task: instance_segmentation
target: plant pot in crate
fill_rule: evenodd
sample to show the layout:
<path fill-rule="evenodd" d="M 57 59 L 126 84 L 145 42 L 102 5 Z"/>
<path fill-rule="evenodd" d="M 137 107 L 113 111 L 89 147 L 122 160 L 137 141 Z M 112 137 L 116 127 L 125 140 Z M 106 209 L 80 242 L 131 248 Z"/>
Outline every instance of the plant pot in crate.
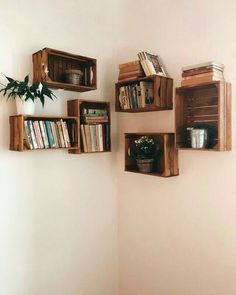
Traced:
<path fill-rule="evenodd" d="M 139 171 L 141 172 L 148 173 L 153 171 L 153 169 L 154 159 L 136 159 L 137 164 L 138 168 Z"/>

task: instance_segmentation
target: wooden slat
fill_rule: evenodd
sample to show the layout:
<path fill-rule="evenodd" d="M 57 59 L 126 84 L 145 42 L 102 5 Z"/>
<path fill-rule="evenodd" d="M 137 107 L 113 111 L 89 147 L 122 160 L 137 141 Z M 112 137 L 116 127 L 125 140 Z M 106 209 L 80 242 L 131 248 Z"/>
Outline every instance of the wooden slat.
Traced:
<path fill-rule="evenodd" d="M 160 102 L 161 107 L 166 108 L 167 108 L 167 78 L 163 77 L 160 77 L 161 86 L 160 89 L 160 96 L 161 104 Z"/>
<path fill-rule="evenodd" d="M 166 105 L 167 109 L 173 109 L 173 79 L 167 78 L 167 95 L 166 93 L 167 99 L 166 97 L 167 101 Z"/>

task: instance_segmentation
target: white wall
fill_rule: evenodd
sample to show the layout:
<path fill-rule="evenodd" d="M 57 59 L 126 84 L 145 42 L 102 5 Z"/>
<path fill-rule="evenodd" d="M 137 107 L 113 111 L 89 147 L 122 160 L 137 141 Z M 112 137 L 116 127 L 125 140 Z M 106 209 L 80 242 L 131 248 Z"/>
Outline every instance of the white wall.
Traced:
<path fill-rule="evenodd" d="M 179 156 L 180 177 L 166 179 L 123 172 L 124 166 L 123 160 L 124 148 L 123 132 L 174 131 L 173 111 L 158 112 L 138 114 L 119 114 L 119 135 L 120 139 L 119 168 L 119 238 L 120 260 L 120 295 L 209 295 L 236 294 L 235 274 L 236 270 L 236 237 L 235 233 L 236 223 L 235 213 L 236 203 L 235 170 L 236 157 L 235 144 L 235 121 L 236 107 L 234 101 L 234 85 L 236 78 L 236 37 L 234 33 L 236 26 L 235 12 L 236 8 L 235 1 L 187 0 L 161 0 L 139 1 L 130 0 L 127 4 L 125 17 L 129 20 L 129 41 L 123 61 L 135 59 L 138 51 L 145 50 L 156 52 L 160 54 L 169 73 L 174 78 L 175 86 L 180 86 L 181 66 L 212 60 L 220 61 L 225 64 L 225 77 L 232 82 L 233 92 L 232 98 L 233 128 L 233 152 L 206 152 L 180 151 Z"/>
<path fill-rule="evenodd" d="M 117 202 L 116 195 L 118 187 L 119 217 L 119 287 L 121 295 L 219 295 L 223 294 L 234 295 L 236 291 L 234 276 L 236 270 L 235 205 L 236 190 L 234 184 L 235 144 L 233 140 L 233 151 L 220 153 L 180 151 L 180 177 L 165 179 L 123 172 L 123 133 L 138 131 L 174 131 L 173 111 L 138 114 L 118 114 L 118 131 L 116 121 L 117 114 L 112 114 L 113 153 L 94 155 L 70 155 L 63 151 L 55 151 L 20 153 L 8 151 L 9 135 L 8 116 L 15 113 L 14 104 L 1 99 L 0 110 L 0 295 L 60 295 L 64 294 L 105 295 L 117 294 Z M 32 73 L 31 54 L 45 46 L 98 58 L 98 90 L 89 93 L 57 92 L 58 100 L 47 104 L 43 111 L 38 104 L 38 111 L 47 114 L 66 114 L 66 99 L 75 97 L 111 100 L 114 107 L 114 82 L 117 78 L 117 63 L 136 59 L 137 52 L 144 49 L 159 53 L 176 85 L 180 82 L 181 66 L 209 60 L 219 60 L 226 65 L 225 75 L 233 83 L 233 94 L 236 75 L 235 49 L 236 39 L 234 32 L 236 3 L 232 0 L 226 2 L 206 0 L 178 1 L 165 0 L 93 1 L 12 1 L 0 0 L 0 71 L 19 79 L 28 73 Z M 119 149 L 117 154 L 117 139 L 119 139 Z M 233 116 L 236 111 L 233 101 Z"/>
<path fill-rule="evenodd" d="M 72 155 L 64 151 L 41 151 L 20 153 L 9 151 L 9 125 L 8 116 L 15 113 L 14 103 L 6 102 L 1 96 L 0 107 L 0 295 L 62 295 L 69 294 L 104 295 L 117 294 L 117 214 L 115 152 L 93 155 Z M 66 114 L 66 100 L 73 98 L 86 98 L 111 101 L 113 110 L 114 82 L 116 78 L 117 56 L 122 47 L 123 23 L 123 10 L 119 1 L 102 0 L 98 2 L 92 1 L 36 1 L 22 0 L 18 1 L 0 0 L 0 72 L 21 80 L 28 73 L 32 74 L 32 53 L 43 48 L 48 47 L 97 58 L 98 64 L 98 91 L 80 94 L 73 92 L 55 92 L 58 97 L 56 101 L 47 103 L 43 111 L 38 104 L 38 113 L 51 114 Z M 112 113 L 113 127 L 112 131 L 113 147 L 116 150 L 116 119 Z M 4 82 L 3 76 L 0 82 Z"/>

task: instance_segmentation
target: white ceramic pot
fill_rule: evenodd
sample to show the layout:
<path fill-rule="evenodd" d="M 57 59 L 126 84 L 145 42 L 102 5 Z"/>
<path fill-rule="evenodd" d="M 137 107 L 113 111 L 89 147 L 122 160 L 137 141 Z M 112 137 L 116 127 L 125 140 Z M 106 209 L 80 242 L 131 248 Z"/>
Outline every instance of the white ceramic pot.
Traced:
<path fill-rule="evenodd" d="M 21 98 L 19 97 L 16 98 L 16 103 L 17 115 L 23 114 L 24 115 L 33 115 L 35 112 L 35 106 L 34 102 L 30 99 L 26 101 L 25 102 L 24 97 Z"/>

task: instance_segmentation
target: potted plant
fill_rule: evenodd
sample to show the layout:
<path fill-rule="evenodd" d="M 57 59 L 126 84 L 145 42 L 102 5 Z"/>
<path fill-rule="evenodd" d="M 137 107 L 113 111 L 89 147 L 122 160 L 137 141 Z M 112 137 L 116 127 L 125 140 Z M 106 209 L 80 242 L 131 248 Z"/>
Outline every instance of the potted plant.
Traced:
<path fill-rule="evenodd" d="M 136 160 L 138 168 L 140 172 L 151 172 L 153 169 L 153 164 L 157 153 L 155 144 L 154 139 L 148 136 L 142 136 L 134 141 L 136 149 L 134 156 Z"/>
<path fill-rule="evenodd" d="M 9 77 L 5 76 L 8 82 L 7 85 L 0 83 L 3 87 L 0 92 L 3 92 L 3 96 L 7 95 L 7 99 L 12 98 L 16 101 L 17 110 L 17 114 L 34 114 L 34 100 L 39 99 L 44 107 L 45 97 L 49 97 L 52 101 L 56 97 L 50 89 L 45 85 L 38 81 L 37 81 L 30 85 L 29 82 L 29 75 L 27 75 L 22 82 Z"/>

